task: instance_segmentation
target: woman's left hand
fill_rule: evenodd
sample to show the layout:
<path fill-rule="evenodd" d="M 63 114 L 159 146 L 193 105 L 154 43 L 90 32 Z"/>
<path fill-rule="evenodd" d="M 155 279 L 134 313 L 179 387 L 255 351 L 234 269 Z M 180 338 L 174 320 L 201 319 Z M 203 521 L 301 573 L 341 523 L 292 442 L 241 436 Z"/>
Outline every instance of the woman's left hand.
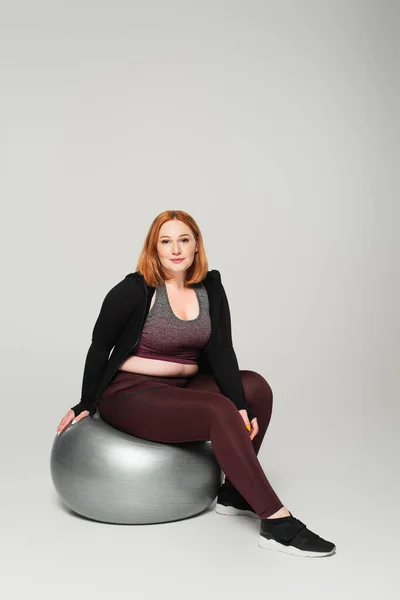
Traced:
<path fill-rule="evenodd" d="M 259 430 L 257 419 L 258 418 L 254 417 L 251 422 L 251 427 L 250 436 L 250 440 L 253 440 L 256 435 L 258 434 Z M 242 410 L 238 410 L 246 426 L 250 424 L 249 418 L 248 417 L 247 410 L 243 409 Z"/>

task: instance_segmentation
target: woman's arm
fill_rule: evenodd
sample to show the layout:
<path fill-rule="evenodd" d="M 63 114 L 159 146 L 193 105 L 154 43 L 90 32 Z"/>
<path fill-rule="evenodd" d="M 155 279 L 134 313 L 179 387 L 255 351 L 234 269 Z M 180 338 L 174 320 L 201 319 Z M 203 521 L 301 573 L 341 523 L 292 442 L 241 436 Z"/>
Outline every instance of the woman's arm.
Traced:
<path fill-rule="evenodd" d="M 219 320 L 212 349 L 210 348 L 207 358 L 214 376 L 223 394 L 230 398 L 235 405 L 239 410 L 244 409 L 248 411 L 248 406 L 244 391 L 240 372 L 236 354 L 233 347 L 232 338 L 230 308 L 224 287 L 222 283 L 219 271 L 216 272 L 218 276 L 221 288 L 221 304 Z"/>
<path fill-rule="evenodd" d="M 95 400 L 96 394 L 107 366 L 110 352 L 120 338 L 138 303 L 138 297 L 135 293 L 136 283 L 126 278 L 112 288 L 107 294 L 104 299 L 92 333 L 92 341 L 87 353 L 84 368 L 81 397 L 80 402 L 72 408 L 76 416 L 85 410 L 90 410 Z"/>

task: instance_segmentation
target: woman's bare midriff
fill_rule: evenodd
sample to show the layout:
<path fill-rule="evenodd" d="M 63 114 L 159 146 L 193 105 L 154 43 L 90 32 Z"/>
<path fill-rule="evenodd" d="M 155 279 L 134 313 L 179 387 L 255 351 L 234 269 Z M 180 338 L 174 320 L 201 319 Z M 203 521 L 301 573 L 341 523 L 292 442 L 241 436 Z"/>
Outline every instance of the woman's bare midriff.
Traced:
<path fill-rule="evenodd" d="M 135 373 L 154 376 L 187 377 L 191 377 L 195 375 L 199 369 L 198 365 L 186 364 L 134 356 L 131 356 L 118 367 L 119 370 Z"/>

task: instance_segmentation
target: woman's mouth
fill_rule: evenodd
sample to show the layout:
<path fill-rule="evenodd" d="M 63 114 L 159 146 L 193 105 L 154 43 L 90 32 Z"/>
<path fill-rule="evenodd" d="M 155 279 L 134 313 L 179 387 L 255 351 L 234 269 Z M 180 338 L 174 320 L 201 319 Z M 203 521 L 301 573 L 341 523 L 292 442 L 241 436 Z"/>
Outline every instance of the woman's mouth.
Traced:
<path fill-rule="evenodd" d="M 172 262 L 177 263 L 179 263 L 183 261 L 184 259 L 182 258 L 180 259 L 172 259 L 171 258 Z"/>

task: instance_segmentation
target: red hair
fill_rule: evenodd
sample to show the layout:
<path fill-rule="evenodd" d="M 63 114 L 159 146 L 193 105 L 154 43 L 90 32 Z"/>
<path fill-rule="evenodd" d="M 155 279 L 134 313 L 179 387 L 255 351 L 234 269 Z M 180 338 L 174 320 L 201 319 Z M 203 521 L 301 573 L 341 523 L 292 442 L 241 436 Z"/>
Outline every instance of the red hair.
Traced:
<path fill-rule="evenodd" d="M 184 222 L 192 231 L 198 246 L 198 251 L 195 253 L 193 263 L 187 270 L 185 284 L 190 285 L 202 281 L 206 275 L 208 270 L 208 263 L 204 247 L 202 235 L 198 226 L 192 216 L 185 212 L 180 210 L 167 210 L 155 217 L 150 227 L 144 242 L 143 247 L 136 268 L 143 275 L 146 282 L 149 286 L 154 287 L 162 285 L 166 278 L 163 272 L 163 268 L 157 254 L 157 243 L 161 226 L 166 222 L 175 219 Z"/>

